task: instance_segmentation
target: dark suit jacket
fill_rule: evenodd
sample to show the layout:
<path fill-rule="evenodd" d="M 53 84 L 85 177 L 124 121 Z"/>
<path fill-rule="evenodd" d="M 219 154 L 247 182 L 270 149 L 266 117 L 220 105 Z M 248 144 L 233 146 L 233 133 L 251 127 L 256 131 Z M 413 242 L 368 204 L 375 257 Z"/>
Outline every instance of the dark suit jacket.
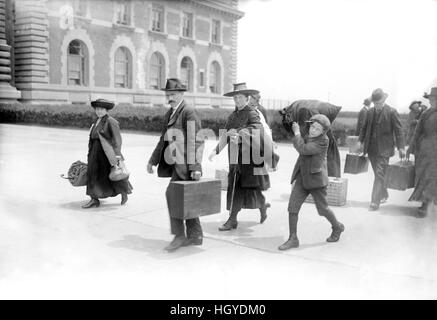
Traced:
<path fill-rule="evenodd" d="M 385 104 L 381 111 L 379 119 L 375 119 L 377 123 L 374 123 L 375 107 L 370 108 L 367 114 L 367 118 L 363 127 L 360 133 L 359 141 L 364 144 L 364 154 L 368 154 L 372 130 L 372 125 L 376 125 L 376 132 L 379 154 L 381 157 L 392 157 L 394 154 L 394 150 L 395 144 L 398 149 L 405 148 L 404 135 L 402 130 L 402 126 L 398 112 L 393 108 Z"/>
<path fill-rule="evenodd" d="M 189 106 L 183 100 L 181 104 L 177 109 L 175 115 L 170 119 L 172 111 L 171 109 L 164 115 L 164 123 L 160 139 L 148 162 L 154 165 L 158 165 L 158 177 L 172 177 L 174 169 L 181 180 L 190 180 L 190 173 L 194 171 L 202 171 L 201 164 L 204 145 L 203 139 L 196 136 L 201 127 L 201 123 L 193 108 Z M 165 161 L 171 159 L 175 161 Z M 195 136 L 195 140 L 191 139 Z"/>
<path fill-rule="evenodd" d="M 304 138 L 298 135 L 293 138 L 293 142 L 294 146 L 299 153 L 299 157 L 293 171 L 291 183 L 295 182 L 300 172 L 302 179 L 304 188 L 308 190 L 326 187 L 329 182 L 327 167 L 327 154 L 329 143 L 329 139 L 325 134 L 320 135 L 320 136 L 313 138 L 307 136 Z"/>

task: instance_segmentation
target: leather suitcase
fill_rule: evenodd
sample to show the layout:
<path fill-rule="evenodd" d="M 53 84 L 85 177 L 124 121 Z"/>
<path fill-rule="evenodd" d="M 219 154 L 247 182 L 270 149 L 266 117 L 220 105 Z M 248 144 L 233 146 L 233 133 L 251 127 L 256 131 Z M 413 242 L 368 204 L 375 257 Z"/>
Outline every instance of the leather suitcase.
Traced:
<path fill-rule="evenodd" d="M 344 178 L 339 178 L 329 177 L 329 183 L 327 189 L 327 199 L 328 205 L 333 206 L 343 206 L 346 204 L 347 200 L 348 180 Z M 315 202 L 311 194 L 307 196 L 306 202 L 313 203 Z"/>
<path fill-rule="evenodd" d="M 344 169 L 344 173 L 355 174 L 364 173 L 368 171 L 369 161 L 370 160 L 366 157 L 353 154 L 347 154 Z"/>
<path fill-rule="evenodd" d="M 198 181 L 176 181 L 170 182 L 167 193 L 168 201 L 168 207 L 171 217 L 179 219 L 190 219 L 213 214 L 220 213 L 221 209 L 221 181 L 216 179 L 202 179 Z"/>
<path fill-rule="evenodd" d="M 225 190 L 226 191 L 228 187 L 228 171 L 226 170 L 216 170 L 215 173 L 215 178 L 221 181 L 221 190 Z"/>
<path fill-rule="evenodd" d="M 415 184 L 415 169 L 414 162 L 406 161 L 400 161 L 395 163 L 388 165 L 386 170 L 385 177 L 385 186 L 390 189 L 404 191 L 411 188 L 414 188 Z"/>

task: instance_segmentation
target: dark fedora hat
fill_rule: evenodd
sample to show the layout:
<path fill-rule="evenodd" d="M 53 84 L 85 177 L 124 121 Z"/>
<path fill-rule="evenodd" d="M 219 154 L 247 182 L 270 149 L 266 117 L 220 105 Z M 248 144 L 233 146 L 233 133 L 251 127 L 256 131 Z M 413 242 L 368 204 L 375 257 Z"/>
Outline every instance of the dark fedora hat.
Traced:
<path fill-rule="evenodd" d="M 424 93 L 423 97 L 427 99 L 429 99 L 430 96 L 437 96 L 437 87 L 433 87 L 433 89 L 432 87 L 430 93 Z"/>
<path fill-rule="evenodd" d="M 257 90 L 251 89 L 247 89 L 246 83 L 238 83 L 233 85 L 234 89 L 233 91 L 229 92 L 224 94 L 224 96 L 230 97 L 234 96 L 238 94 L 248 95 L 252 95 L 259 94 L 259 91 Z"/>
<path fill-rule="evenodd" d="M 179 92 L 187 91 L 186 87 L 179 79 L 175 78 L 169 78 L 166 83 L 166 87 L 160 90 L 167 91 L 181 91 Z"/>
<path fill-rule="evenodd" d="M 91 102 L 91 106 L 94 108 L 98 107 L 107 109 L 108 110 L 112 109 L 115 105 L 114 102 L 103 99 L 98 99 L 96 100 Z"/>
<path fill-rule="evenodd" d="M 377 88 L 372 92 L 371 99 L 372 102 L 379 102 L 387 100 L 388 94 L 384 92 L 381 88 Z"/>

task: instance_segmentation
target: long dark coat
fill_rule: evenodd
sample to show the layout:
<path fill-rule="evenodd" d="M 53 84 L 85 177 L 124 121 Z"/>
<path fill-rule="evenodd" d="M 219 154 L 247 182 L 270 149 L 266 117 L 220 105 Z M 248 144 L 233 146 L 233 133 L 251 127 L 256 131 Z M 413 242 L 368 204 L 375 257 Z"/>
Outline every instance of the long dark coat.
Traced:
<path fill-rule="evenodd" d="M 369 150 L 372 131 L 373 126 L 376 126 L 377 146 L 379 156 L 386 157 L 392 157 L 394 153 L 395 144 L 399 150 L 405 147 L 404 136 L 400 119 L 398 112 L 393 108 L 386 104 L 382 108 L 379 118 L 375 120 L 375 107 L 370 108 L 368 112 L 366 121 L 360 133 L 359 141 L 365 145 L 363 151 L 366 155 Z"/>
<path fill-rule="evenodd" d="M 422 113 L 416 128 L 415 133 L 411 142 L 408 152 L 415 155 L 415 189 L 409 200 L 412 201 L 421 201 L 425 202 L 432 201 L 437 201 L 437 134 L 437 108 L 430 108 Z"/>
<path fill-rule="evenodd" d="M 110 181 L 109 176 L 111 168 L 117 161 L 115 156 L 122 156 L 121 150 L 122 142 L 119 125 L 117 120 L 107 114 L 106 116 L 102 117 L 98 124 L 94 123 L 91 128 L 88 149 L 87 184 L 86 194 L 94 198 L 102 198 L 113 197 L 121 193 L 130 194 L 133 188 L 128 179 L 120 181 Z M 112 147 L 112 153 L 106 153 L 102 146 L 101 139 L 106 139 Z"/>
<path fill-rule="evenodd" d="M 237 178 L 235 182 L 236 186 L 234 196 L 234 202 L 237 206 L 237 210 L 241 208 L 259 208 L 264 205 L 264 200 L 261 191 L 266 190 L 270 187 L 270 183 L 269 176 L 264 166 L 264 162 L 256 163 L 252 156 L 252 148 L 261 147 L 261 155 L 262 153 L 263 140 L 261 136 L 261 146 L 257 146 L 252 139 L 244 139 L 238 146 L 238 164 L 231 164 L 231 152 L 232 148 L 229 138 L 225 135 L 221 135 L 220 140 L 216 148 L 217 155 L 228 144 L 228 156 L 230 164 L 229 166 L 227 208 L 230 209 L 231 195 L 235 174 Z M 228 118 L 225 128 L 226 130 L 235 129 L 238 131 L 242 129 L 247 129 L 251 133 L 254 128 L 262 132 L 263 128 L 257 111 L 252 106 L 247 106 L 241 110 L 235 110 Z M 242 156 L 244 147 L 250 148 L 250 159 L 249 163 L 245 163 Z M 246 143 L 245 147 L 242 145 Z M 260 174 L 254 174 L 255 172 Z"/>

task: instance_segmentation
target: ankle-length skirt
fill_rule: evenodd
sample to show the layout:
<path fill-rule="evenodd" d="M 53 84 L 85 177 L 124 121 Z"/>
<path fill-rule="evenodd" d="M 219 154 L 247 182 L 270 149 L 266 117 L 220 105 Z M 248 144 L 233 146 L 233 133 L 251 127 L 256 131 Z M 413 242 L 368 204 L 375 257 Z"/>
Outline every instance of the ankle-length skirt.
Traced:
<path fill-rule="evenodd" d="M 128 179 L 117 181 L 110 181 L 109 176 L 111 166 L 102 147 L 100 140 L 98 139 L 91 139 L 89 145 L 88 159 L 87 176 L 87 185 L 86 194 L 93 198 L 101 198 L 114 197 L 120 194 L 124 193 L 128 194 L 132 193 L 133 188 Z"/>

